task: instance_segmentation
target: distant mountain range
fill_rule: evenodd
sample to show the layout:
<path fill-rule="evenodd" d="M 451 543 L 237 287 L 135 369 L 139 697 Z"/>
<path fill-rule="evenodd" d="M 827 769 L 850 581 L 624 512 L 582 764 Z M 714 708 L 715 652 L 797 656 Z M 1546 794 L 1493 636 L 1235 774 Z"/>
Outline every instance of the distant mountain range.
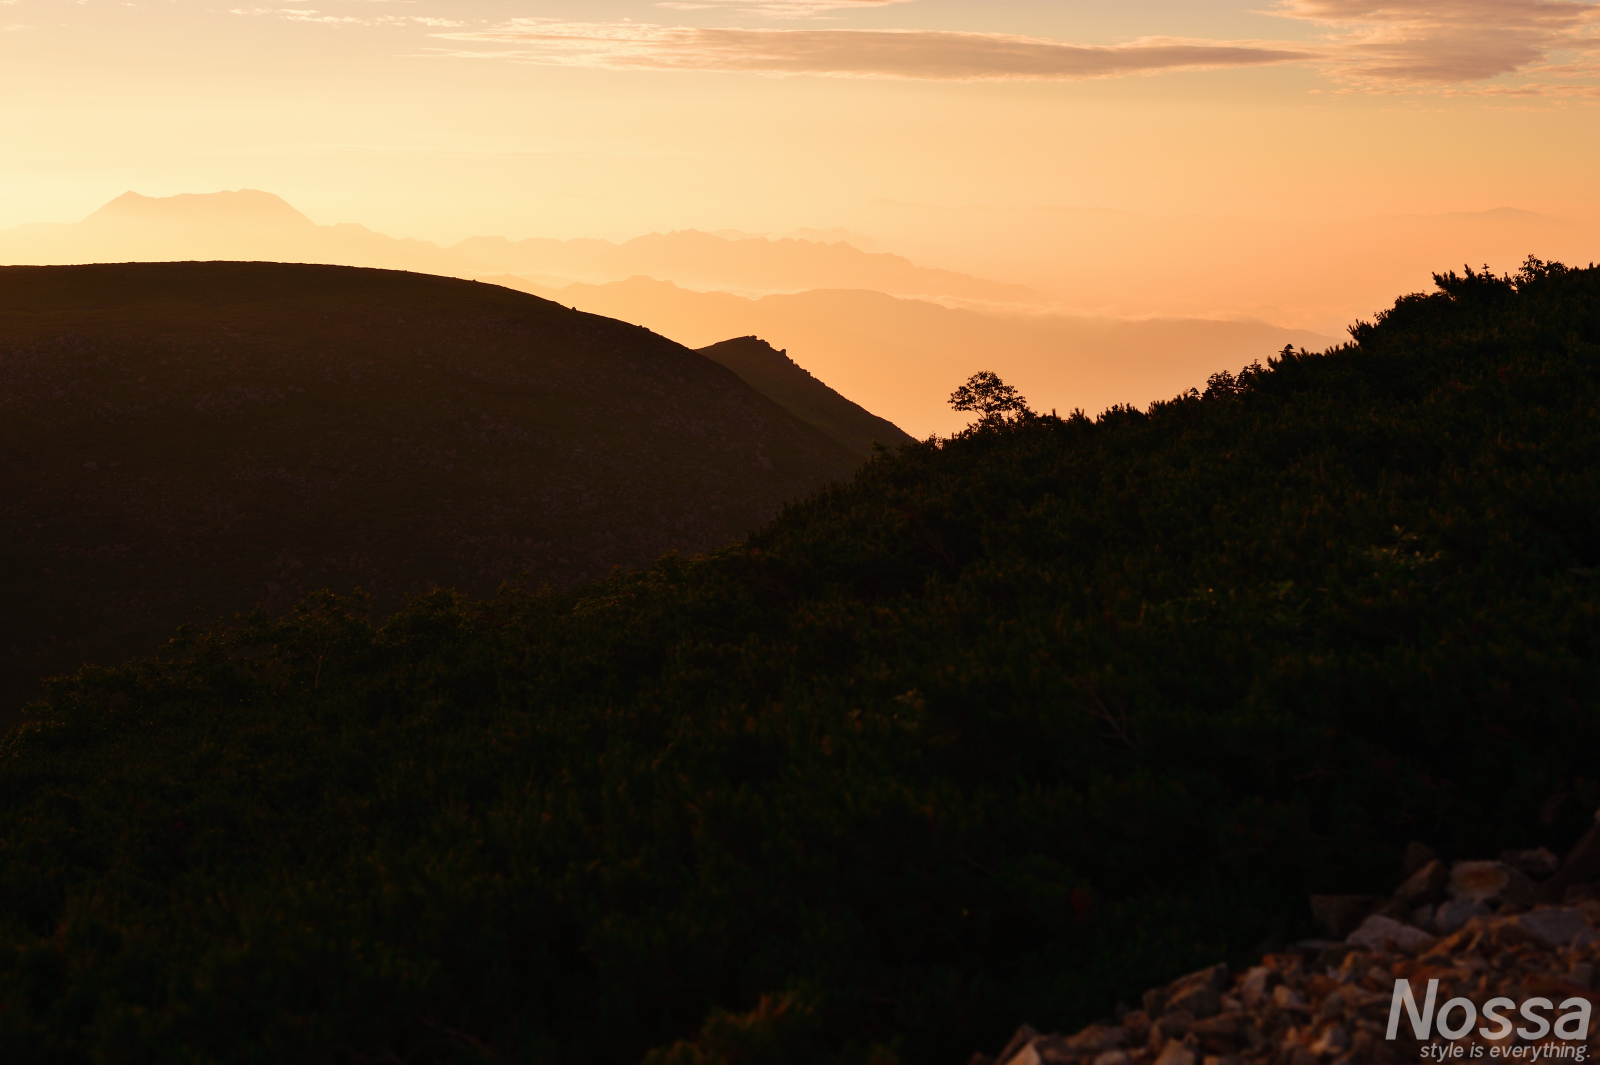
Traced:
<path fill-rule="evenodd" d="M 819 290 L 751 299 L 721 292 L 698 292 L 642 276 L 603 285 L 575 284 L 556 289 L 507 274 L 489 279 L 588 311 L 641 324 L 698 349 L 719 337 L 746 334 L 781 340 L 793 359 L 846 395 L 916 436 L 951 432 L 965 425 L 967 416 L 948 410 L 947 395 L 976 370 L 990 369 L 1019 386 L 1037 407 L 1066 411 L 1080 407 L 1093 414 L 1119 403 L 1146 404 L 1204 384 L 1209 374 L 1267 358 L 1287 344 L 1318 351 L 1336 342 L 1334 337 L 1252 321 L 1193 319 L 1123 319 L 1055 314 L 1001 316 L 861 290 Z"/>
<path fill-rule="evenodd" d="M 1286 344 L 1321 349 L 1336 338 L 1261 321 L 1179 317 L 1133 318 L 1051 312 L 1036 291 L 955 272 L 923 268 L 900 256 L 865 252 L 846 243 L 686 232 L 647 235 L 628 241 L 472 238 L 447 248 L 424 241 L 393 238 L 354 224 L 319 226 L 274 194 L 245 190 L 158 198 L 125 193 L 79 223 L 24 225 L 0 232 L 0 263 L 208 260 L 311 262 L 398 269 L 489 280 L 647 327 L 695 349 L 750 334 L 761 337 L 841 394 L 917 437 L 955 431 L 966 422 L 944 402 L 952 389 L 978 369 L 992 370 L 1018 385 L 1037 407 L 1097 412 L 1117 403 L 1147 404 L 1204 383 L 1210 372 L 1264 358 Z M 1146 249 L 1153 279 L 1170 266 L 1153 246 Z M 1071 259 L 1089 253 L 1063 240 L 1053 253 Z M 1015 222 L 1006 216 L 990 219 L 997 227 Z"/>
<path fill-rule="evenodd" d="M 201 260 L 252 260 L 295 261 L 402 269 L 454 276 L 507 272 L 524 274 L 546 283 L 603 282 L 640 274 L 671 279 L 687 286 L 751 292 L 792 291 L 820 287 L 865 288 L 898 295 L 950 298 L 999 303 L 1035 303 L 1040 295 L 1022 286 L 999 284 L 952 271 L 922 268 L 897 255 L 864 252 L 846 243 L 756 237 L 732 240 L 696 231 L 648 234 L 619 245 L 601 240 L 510 239 L 478 236 L 445 248 L 427 241 L 392 238 L 355 224 L 319 226 L 277 196 L 256 189 L 154 198 L 128 191 L 78 223 L 35 223 L 0 231 L 0 264 L 60 264 L 112 261 Z"/>
<path fill-rule="evenodd" d="M 151 652 L 183 621 L 263 607 L 280 613 L 317 588 L 366 588 L 380 613 L 438 584 L 484 596 L 520 574 L 559 586 L 668 554 L 721 547 L 771 518 L 783 504 L 850 475 L 870 449 L 871 432 L 891 444 L 905 437 L 781 359 L 741 342 L 711 359 L 636 326 L 581 312 L 494 285 L 398 272 L 269 263 L 169 263 L 0 269 L 0 581 L 9 596 L 0 623 L 0 710 L 44 673 Z M 754 388 L 718 361 L 758 365 Z"/>

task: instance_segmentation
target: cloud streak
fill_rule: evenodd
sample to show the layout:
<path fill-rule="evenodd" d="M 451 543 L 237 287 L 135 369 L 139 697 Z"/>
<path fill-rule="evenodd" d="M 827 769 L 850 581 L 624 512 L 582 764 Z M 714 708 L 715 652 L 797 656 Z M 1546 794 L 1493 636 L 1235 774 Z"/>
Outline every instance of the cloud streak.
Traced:
<path fill-rule="evenodd" d="M 1552 55 L 1577 52 L 1579 62 L 1562 65 L 1561 75 L 1593 76 L 1600 10 L 1594 3 L 1566 0 L 1279 0 L 1269 13 L 1313 24 L 1324 31 L 1326 45 L 1320 66 L 1338 80 L 1375 86 L 1438 86 L 1477 82 L 1504 75 L 1549 71 Z"/>
<path fill-rule="evenodd" d="M 499 55 L 535 63 L 625 69 L 688 70 L 930 80 L 1073 80 L 1179 70 L 1256 66 L 1312 60 L 1317 53 L 1299 46 L 1247 41 L 1199 41 L 1175 38 L 1146 38 L 1115 45 L 1084 45 L 1016 35 L 917 30 L 795 30 L 668 27 L 630 23 L 576 23 L 521 19 L 497 28 L 437 35 L 449 40 L 514 46 Z"/>
<path fill-rule="evenodd" d="M 886 7 L 915 0 L 661 0 L 655 6 L 675 10 L 713 10 L 734 6 L 740 13 L 761 15 L 780 19 L 817 17 L 828 12 L 857 10 Z"/>

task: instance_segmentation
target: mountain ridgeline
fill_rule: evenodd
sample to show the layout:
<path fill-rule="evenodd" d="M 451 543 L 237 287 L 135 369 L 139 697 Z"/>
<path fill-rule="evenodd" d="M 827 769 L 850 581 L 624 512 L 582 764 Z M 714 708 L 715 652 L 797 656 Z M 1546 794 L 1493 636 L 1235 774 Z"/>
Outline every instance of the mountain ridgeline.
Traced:
<path fill-rule="evenodd" d="M 758 337 L 751 336 L 733 339 L 698 349 L 699 353 L 732 370 L 755 389 L 830 436 L 854 453 L 869 456 L 875 443 L 887 446 L 909 443 L 914 439 L 887 420 L 875 415 L 836 392 L 790 359 L 786 350 L 780 352 Z"/>
<path fill-rule="evenodd" d="M 388 271 L 262 263 L 172 263 L 0 269 L 0 521 L 7 543 L 0 574 L 12 604 L 0 621 L 0 705 L 37 694 L 38 676 L 152 651 L 181 623 L 262 607 L 279 614 L 314 589 L 365 589 L 380 615 L 438 584 L 487 596 L 512 577 L 559 584 L 597 577 L 613 566 L 645 566 L 670 551 L 699 552 L 722 546 L 768 521 L 783 504 L 849 475 L 872 451 L 865 437 L 845 445 L 755 390 L 719 364 L 643 329 L 491 285 Z M 885 443 L 904 439 L 890 424 L 880 423 Z"/>
<path fill-rule="evenodd" d="M 376 627 L 349 601 L 313 595 L 292 614 L 185 632 L 159 656 L 62 680 L 0 748 L 0 1046 L 18 1060 L 568 1062 L 668 1065 L 953 1065 L 1006 1039 L 1019 1017 L 1065 1032 L 1176 974 L 1307 933 L 1307 893 L 1386 891 L 1408 841 L 1425 841 L 1446 858 L 1542 844 L 1561 851 L 1593 823 L 1600 725 L 1600 272 L 1530 262 L 1517 278 L 1447 274 L 1321 355 L 1296 350 L 1148 410 L 1000 418 L 952 438 L 902 445 L 723 550 L 561 589 L 511 590 L 485 601 L 434 591 Z"/>

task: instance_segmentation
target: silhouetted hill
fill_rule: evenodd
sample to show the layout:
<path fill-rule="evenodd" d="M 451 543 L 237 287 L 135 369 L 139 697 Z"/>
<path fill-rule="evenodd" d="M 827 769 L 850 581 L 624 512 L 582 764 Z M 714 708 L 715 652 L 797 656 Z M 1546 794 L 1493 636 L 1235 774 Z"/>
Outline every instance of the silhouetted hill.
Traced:
<path fill-rule="evenodd" d="M 15 1061 L 361 1061 L 739 1065 L 960 1065 L 974 1047 L 1000 1047 L 1019 1020 L 1066 1032 L 1178 974 L 1309 933 L 1308 892 L 1386 894 L 1412 839 L 1448 858 L 1543 845 L 1560 852 L 1590 829 L 1600 797 L 1600 269 L 1567 272 L 1532 263 L 1517 279 L 1445 276 L 1324 354 L 1294 352 L 1148 409 L 1029 419 L 902 447 L 723 551 L 548 594 L 508 593 L 482 603 L 434 593 L 376 629 L 329 599 L 233 632 L 193 632 L 154 660 L 79 674 L 0 746 L 0 1048 Z M 1495 940 L 1496 980 L 1527 973 L 1511 937 Z M 1268 1048 L 1308 1016 L 1281 995 Z M 1092 1065 L 1104 1044 L 1080 1044 L 1059 1061 Z"/>
<path fill-rule="evenodd" d="M 779 351 L 758 337 L 751 336 L 726 341 L 698 349 L 699 353 L 731 369 L 754 388 L 864 458 L 871 455 L 874 442 L 890 446 L 913 442 L 913 438 L 885 419 L 879 417 L 845 398 L 789 359 L 786 351 Z"/>
<path fill-rule="evenodd" d="M 10 703 L 30 677 L 154 648 L 181 622 L 263 606 L 277 613 L 314 588 L 365 588 L 382 611 L 437 583 L 488 594 L 521 571 L 558 584 L 599 576 L 613 566 L 649 563 L 668 551 L 698 552 L 722 545 L 768 520 L 781 504 L 851 472 L 859 458 L 709 360 L 645 330 L 491 285 L 383 271 L 251 263 L 200 263 L 0 269 L 0 578 L 10 604 L 0 619 L 0 697 Z"/>

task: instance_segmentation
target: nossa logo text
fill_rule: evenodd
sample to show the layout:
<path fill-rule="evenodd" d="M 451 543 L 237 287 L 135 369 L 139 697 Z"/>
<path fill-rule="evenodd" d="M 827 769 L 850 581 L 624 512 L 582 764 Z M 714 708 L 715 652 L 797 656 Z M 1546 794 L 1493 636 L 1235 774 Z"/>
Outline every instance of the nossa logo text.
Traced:
<path fill-rule="evenodd" d="M 1543 1061 L 1558 1058 L 1581 1062 L 1587 1058 L 1587 1046 L 1550 1044 L 1527 1046 L 1550 1037 L 1578 1044 L 1588 1039 L 1592 1005 L 1586 997 L 1571 997 L 1559 1003 L 1561 1012 L 1553 1021 L 1544 1014 L 1557 1008 L 1549 998 L 1530 997 L 1520 1005 L 1505 996 L 1484 1002 L 1482 1019 L 1488 1024 L 1480 1028 L 1478 1006 L 1466 997 L 1451 998 L 1436 1008 L 1439 980 L 1430 979 L 1420 1010 L 1408 979 L 1400 979 L 1395 982 L 1386 1038 L 1393 1041 L 1398 1034 L 1403 1008 L 1416 1038 L 1421 1041 L 1432 1040 L 1435 1027 L 1442 1038 L 1459 1041 L 1475 1029 L 1484 1040 L 1495 1042 L 1511 1039 L 1513 1032 L 1525 1042 L 1521 1045 L 1490 1046 L 1488 1057 Z M 1484 1057 L 1484 1046 L 1473 1046 L 1469 1056 L 1458 1051 L 1447 1056 Z M 1527 1023 L 1518 1027 L 1517 1018 Z"/>

